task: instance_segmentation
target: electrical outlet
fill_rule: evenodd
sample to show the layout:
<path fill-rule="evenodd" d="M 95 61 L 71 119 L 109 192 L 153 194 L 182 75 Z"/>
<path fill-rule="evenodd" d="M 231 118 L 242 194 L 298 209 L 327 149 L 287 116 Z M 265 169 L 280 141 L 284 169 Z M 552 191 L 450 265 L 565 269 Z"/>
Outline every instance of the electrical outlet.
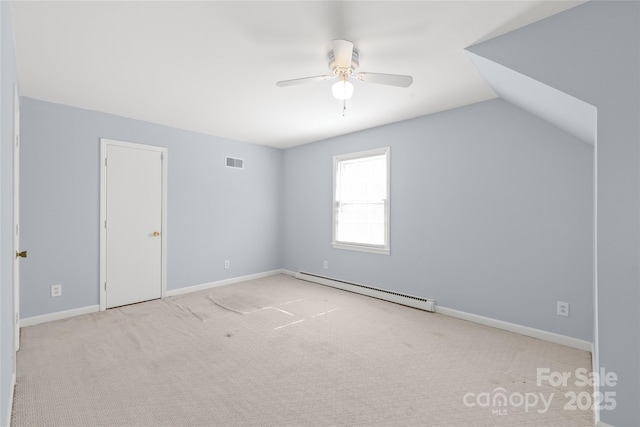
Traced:
<path fill-rule="evenodd" d="M 55 284 L 57 285 L 52 285 L 51 288 L 50 293 L 51 291 L 51 297 L 58 297 L 62 295 L 62 285 L 60 284 Z"/>
<path fill-rule="evenodd" d="M 324 269 L 328 269 L 328 262 L 329 261 L 325 260 L 323 262 L 323 267 Z"/>
<path fill-rule="evenodd" d="M 560 301 L 558 301 L 557 304 L 557 315 L 567 317 L 569 317 L 569 303 Z"/>
<path fill-rule="evenodd" d="M 224 267 L 225 269 L 229 269 L 230 267 L 230 262 L 229 260 L 225 260 L 224 263 Z"/>

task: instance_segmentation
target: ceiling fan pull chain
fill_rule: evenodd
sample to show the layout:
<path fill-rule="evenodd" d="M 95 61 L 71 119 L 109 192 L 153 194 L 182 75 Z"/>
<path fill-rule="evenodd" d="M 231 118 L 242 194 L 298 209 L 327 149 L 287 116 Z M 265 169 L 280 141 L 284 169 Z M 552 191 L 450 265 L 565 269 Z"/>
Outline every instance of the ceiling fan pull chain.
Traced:
<path fill-rule="evenodd" d="M 345 117 L 346 113 L 346 108 L 347 110 L 346 103 L 346 99 L 343 99 L 343 107 L 342 116 Z"/>

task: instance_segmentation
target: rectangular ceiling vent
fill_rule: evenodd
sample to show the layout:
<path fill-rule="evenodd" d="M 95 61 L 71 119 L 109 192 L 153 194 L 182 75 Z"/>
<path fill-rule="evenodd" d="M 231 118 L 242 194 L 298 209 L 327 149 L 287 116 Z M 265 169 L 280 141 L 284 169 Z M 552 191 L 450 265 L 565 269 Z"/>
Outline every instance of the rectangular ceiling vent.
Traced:
<path fill-rule="evenodd" d="M 226 157 L 226 166 L 230 168 L 244 169 L 244 163 L 243 159 L 228 157 Z"/>

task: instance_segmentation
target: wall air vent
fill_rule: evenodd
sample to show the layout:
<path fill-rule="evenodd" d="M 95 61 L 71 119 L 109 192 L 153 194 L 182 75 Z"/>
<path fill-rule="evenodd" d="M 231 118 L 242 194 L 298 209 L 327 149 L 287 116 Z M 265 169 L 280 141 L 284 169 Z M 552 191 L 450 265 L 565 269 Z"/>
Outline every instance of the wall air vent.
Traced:
<path fill-rule="evenodd" d="M 226 157 L 226 166 L 230 168 L 244 169 L 244 160 L 238 158 Z"/>

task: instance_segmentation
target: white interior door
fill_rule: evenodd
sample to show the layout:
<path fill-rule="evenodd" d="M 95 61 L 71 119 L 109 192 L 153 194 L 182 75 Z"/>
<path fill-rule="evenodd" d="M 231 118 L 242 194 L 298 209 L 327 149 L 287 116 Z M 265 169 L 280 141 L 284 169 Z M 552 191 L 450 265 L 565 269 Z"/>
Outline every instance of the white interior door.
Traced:
<path fill-rule="evenodd" d="M 20 248 L 20 231 L 19 227 L 20 209 L 20 188 L 19 183 L 20 171 L 20 118 L 19 99 L 17 87 L 14 87 L 14 129 L 13 162 L 13 217 L 14 233 L 13 240 L 15 253 L 13 269 L 13 307 L 14 329 L 14 351 L 18 352 L 20 341 L 20 326 L 19 322 L 20 316 L 19 312 L 20 308 L 20 288 L 19 284 L 21 255 L 26 256 L 26 252 L 22 252 Z M 15 356 L 14 358 L 14 374 L 15 372 Z"/>
<path fill-rule="evenodd" d="M 103 140 L 104 170 L 103 178 L 104 227 L 104 269 L 104 302 L 101 298 L 101 307 L 109 308 L 153 299 L 162 298 L 164 291 L 164 229 L 164 198 L 165 176 L 164 165 L 165 149 L 157 147 Z"/>

